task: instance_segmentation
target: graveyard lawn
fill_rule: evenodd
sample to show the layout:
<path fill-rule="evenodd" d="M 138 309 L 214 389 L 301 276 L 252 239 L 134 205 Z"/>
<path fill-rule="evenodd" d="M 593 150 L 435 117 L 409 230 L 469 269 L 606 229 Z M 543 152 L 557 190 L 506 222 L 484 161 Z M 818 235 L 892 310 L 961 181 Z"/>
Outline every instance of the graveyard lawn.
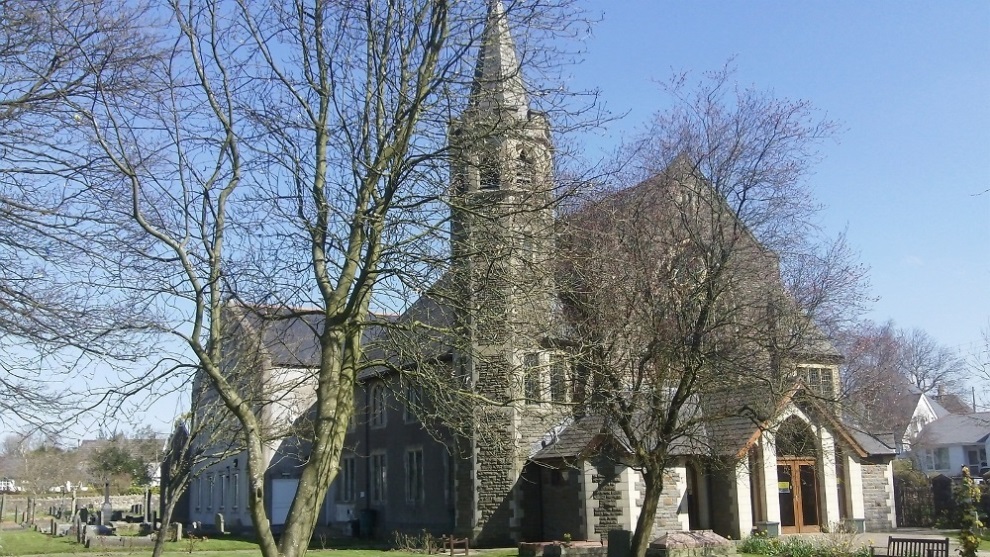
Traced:
<path fill-rule="evenodd" d="M 78 544 L 70 537 L 54 537 L 26 529 L 4 530 L 0 534 L 0 555 L 4 556 L 90 554 L 106 555 L 110 553 L 137 553 L 148 554 L 151 548 L 145 547 L 109 551 L 104 548 L 95 548 L 87 549 Z M 202 540 L 198 539 L 194 540 L 186 539 L 179 542 L 170 542 L 166 544 L 165 557 L 188 557 L 191 553 L 204 555 L 208 557 L 255 557 L 259 554 L 258 543 L 248 540 L 227 537 Z M 367 549 L 322 549 L 310 548 L 308 555 L 318 557 L 322 555 L 336 557 L 424 557 L 423 553 L 413 553 Z M 484 557 L 515 557 L 519 552 L 514 548 L 493 550 L 481 550 L 476 553 Z"/>

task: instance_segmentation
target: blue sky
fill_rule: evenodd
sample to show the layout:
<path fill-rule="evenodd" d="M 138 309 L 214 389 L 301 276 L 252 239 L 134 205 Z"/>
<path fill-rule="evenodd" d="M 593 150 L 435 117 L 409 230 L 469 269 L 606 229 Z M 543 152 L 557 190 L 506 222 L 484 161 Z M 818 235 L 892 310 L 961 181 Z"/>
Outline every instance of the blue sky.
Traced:
<path fill-rule="evenodd" d="M 902 328 L 922 328 L 944 344 L 965 352 L 974 348 L 990 318 L 990 92 L 990 0 L 924 2 L 737 0 L 581 0 L 592 17 L 601 19 L 582 43 L 582 61 L 570 69 L 573 89 L 599 88 L 606 107 L 614 114 L 630 113 L 588 144 L 588 149 L 609 149 L 670 102 L 657 85 L 676 72 L 717 70 L 732 58 L 740 83 L 772 90 L 776 96 L 808 100 L 843 125 L 838 139 L 823 146 L 824 159 L 809 179 L 825 209 L 821 218 L 832 233 L 847 229 L 849 242 L 860 251 L 862 261 L 871 267 L 872 292 L 879 299 L 869 317 L 880 322 L 891 318 Z M 165 431 L 178 403 L 173 396 L 155 405 L 159 419 L 153 424 Z"/>
<path fill-rule="evenodd" d="M 586 0 L 588 12 L 601 19 L 583 45 L 583 61 L 572 69 L 575 88 L 600 88 L 602 99 L 613 113 L 630 113 L 596 141 L 610 146 L 671 102 L 656 84 L 677 72 L 718 70 L 733 58 L 739 83 L 773 91 L 776 96 L 807 100 L 843 125 L 837 140 L 823 145 L 823 159 L 809 180 L 824 206 L 823 223 L 832 233 L 847 229 L 848 239 L 871 269 L 872 293 L 879 298 L 868 318 L 880 321 L 892 319 L 902 328 L 922 328 L 944 344 L 967 352 L 979 341 L 990 317 L 990 88 L 990 2 L 983 0 L 925 2 L 833 1 L 712 1 Z"/>

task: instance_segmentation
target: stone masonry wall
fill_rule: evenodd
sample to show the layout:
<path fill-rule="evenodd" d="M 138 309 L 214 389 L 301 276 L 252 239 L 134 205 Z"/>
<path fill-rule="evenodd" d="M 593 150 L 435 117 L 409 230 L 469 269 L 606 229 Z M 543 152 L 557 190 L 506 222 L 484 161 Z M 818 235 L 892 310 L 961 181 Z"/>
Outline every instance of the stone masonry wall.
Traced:
<path fill-rule="evenodd" d="M 861 466 L 865 521 L 866 531 L 891 531 L 895 526 L 895 515 L 889 462 L 879 463 L 863 462 Z"/>
<path fill-rule="evenodd" d="M 681 492 L 679 484 L 683 479 L 683 468 L 671 468 L 664 474 L 663 485 L 663 490 L 658 503 L 657 511 L 652 530 L 652 538 L 660 537 L 670 531 L 681 531 L 683 527 L 679 519 L 680 502 L 684 494 Z M 636 473 L 638 494 L 637 507 L 642 508 L 644 504 L 646 487 L 641 475 Z"/>
<path fill-rule="evenodd" d="M 592 505 L 594 519 L 594 530 L 591 534 L 591 539 L 607 537 L 609 531 L 622 528 L 621 519 L 623 511 L 622 502 L 622 493 L 620 487 L 619 467 L 609 461 L 602 459 L 594 463 L 594 471 L 591 478 L 593 486 L 592 501 L 598 505 Z"/>
<path fill-rule="evenodd" d="M 503 409 L 487 407 L 478 410 L 476 414 L 477 428 L 475 479 L 477 524 L 475 537 L 477 545 L 492 545 L 511 544 L 515 541 L 510 530 L 513 514 L 511 495 L 516 480 L 514 451 L 515 443 L 512 424 L 511 409 Z"/>

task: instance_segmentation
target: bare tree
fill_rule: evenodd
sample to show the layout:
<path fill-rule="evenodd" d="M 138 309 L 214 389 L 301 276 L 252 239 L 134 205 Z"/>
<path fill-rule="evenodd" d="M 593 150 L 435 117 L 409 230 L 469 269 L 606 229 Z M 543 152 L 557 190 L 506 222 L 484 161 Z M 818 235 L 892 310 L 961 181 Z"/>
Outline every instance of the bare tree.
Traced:
<path fill-rule="evenodd" d="M 905 377 L 922 393 L 940 395 L 946 393 L 958 392 L 964 387 L 965 375 L 965 361 L 956 351 L 939 343 L 925 331 L 916 328 L 909 331 L 900 331 L 897 338 L 900 346 L 899 366 Z"/>
<path fill-rule="evenodd" d="M 0 165 L 0 355 L 0 420 L 43 425 L 69 410 L 75 399 L 62 390 L 67 374 L 89 358 L 117 357 L 129 360 L 135 356 L 135 345 L 119 332 L 123 327 L 141 327 L 124 290 L 114 295 L 89 280 L 87 228 L 62 211 L 73 195 L 73 188 L 65 187 L 66 179 L 79 181 L 88 169 L 70 155 L 76 144 L 65 131 L 81 118 L 66 104 L 90 98 L 95 94 L 124 95 L 143 84 L 142 76 L 147 62 L 156 56 L 148 41 L 144 40 L 137 20 L 148 15 L 141 3 L 106 0 L 56 0 L 40 4 L 10 1 L 0 2 L 0 66 L 0 152 L 4 153 Z M 63 178 L 52 177 L 57 170 Z"/>
<path fill-rule="evenodd" d="M 816 207 L 803 180 L 818 142 L 831 134 L 832 124 L 817 118 L 808 103 L 778 100 L 762 92 L 737 88 L 723 71 L 690 92 L 678 81 L 671 89 L 679 103 L 672 111 L 657 116 L 641 139 L 631 145 L 627 164 L 634 186 L 604 194 L 567 215 L 563 227 L 560 285 L 564 292 L 564 310 L 575 333 L 587 385 L 583 412 L 604 417 L 629 452 L 625 461 L 640 472 L 645 483 L 644 502 L 633 538 L 633 555 L 643 557 L 650 541 L 666 472 L 687 446 L 694 454 L 725 458 L 710 434 L 720 419 L 748 414 L 757 424 L 794 381 L 797 363 L 833 362 L 836 357 L 816 320 L 841 317 L 843 304 L 860 301 L 862 270 L 840 243 L 821 243 L 810 220 Z"/>
<path fill-rule="evenodd" d="M 842 370 L 843 386 L 843 398 L 847 401 L 846 408 L 864 427 L 876 432 L 903 432 L 911 420 L 913 405 L 907 402 L 891 406 L 891 402 L 925 394 L 954 411 L 968 411 L 956 404 L 965 380 L 965 360 L 951 349 L 937 343 L 930 335 L 919 329 L 907 330 L 899 329 L 891 320 L 880 325 L 866 321 L 841 334 L 839 344 L 845 357 Z"/>
<path fill-rule="evenodd" d="M 467 102 L 480 31 L 490 13 L 483 6 L 439 0 L 409 0 L 381 2 L 284 1 L 262 6 L 235 0 L 169 0 L 168 18 L 134 46 L 165 55 L 147 60 L 141 86 L 122 94 L 117 77 L 94 56 L 82 59 L 96 78 L 93 90 L 60 99 L 60 113 L 68 117 L 58 134 L 31 136 L 21 157 L 29 167 L 13 172 L 21 180 L 39 174 L 60 182 L 72 202 L 58 207 L 57 218 L 73 221 L 80 256 L 88 267 L 86 285 L 106 291 L 107 299 L 127 293 L 135 320 L 129 328 L 156 331 L 181 343 L 180 349 L 169 343 L 152 368 L 114 386 L 107 396 L 126 397 L 176 377 L 193 373 L 227 411 L 247 458 L 248 504 L 264 556 L 305 554 L 325 494 L 336 473 L 359 371 L 364 365 L 362 341 L 372 310 L 401 308 L 444 272 L 449 191 L 446 129 L 452 116 Z M 279 388 L 258 394 L 265 381 L 245 375 L 256 368 L 236 364 L 224 314 L 239 305 L 272 322 L 312 317 L 316 363 L 304 376 L 279 378 Z M 303 384 L 313 393 L 299 487 L 280 540 L 274 540 L 264 505 L 267 442 L 276 434 L 271 411 L 282 395 Z M 568 1 L 518 3 L 500 14 L 531 30 L 533 43 L 569 25 Z M 552 49 L 532 49 L 528 66 L 555 61 Z M 554 87 L 549 87 L 543 101 L 552 109 Z"/>

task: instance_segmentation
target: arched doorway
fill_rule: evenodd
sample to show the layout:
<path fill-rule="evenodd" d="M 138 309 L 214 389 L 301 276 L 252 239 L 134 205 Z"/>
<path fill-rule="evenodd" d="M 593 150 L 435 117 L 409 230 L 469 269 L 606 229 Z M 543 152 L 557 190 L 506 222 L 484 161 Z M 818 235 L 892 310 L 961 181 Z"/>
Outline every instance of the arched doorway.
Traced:
<path fill-rule="evenodd" d="M 817 439 L 810 426 L 798 418 L 792 416 L 784 421 L 777 431 L 776 438 L 778 488 L 781 520 L 781 531 L 786 533 L 821 532 L 820 493 L 817 470 Z"/>

